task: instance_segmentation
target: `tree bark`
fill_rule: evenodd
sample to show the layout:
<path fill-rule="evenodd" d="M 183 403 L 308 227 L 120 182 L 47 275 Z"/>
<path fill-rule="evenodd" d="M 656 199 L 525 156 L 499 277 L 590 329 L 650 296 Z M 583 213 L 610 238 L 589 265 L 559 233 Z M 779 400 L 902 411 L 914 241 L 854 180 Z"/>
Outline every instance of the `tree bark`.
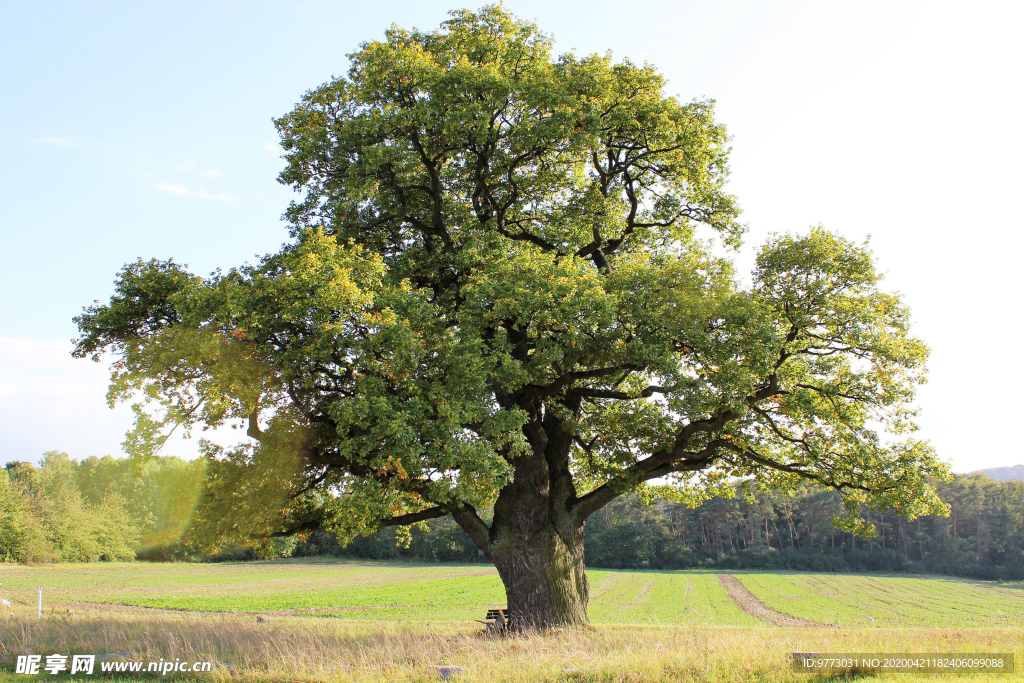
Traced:
<path fill-rule="evenodd" d="M 582 625 L 587 624 L 588 583 L 585 572 L 583 552 L 583 529 L 581 524 L 568 545 L 555 529 L 540 529 L 524 535 L 514 534 L 509 540 L 509 551 L 495 549 L 492 553 L 492 558 L 505 587 L 510 615 L 509 629 L 515 631 Z"/>
<path fill-rule="evenodd" d="M 514 471 L 512 479 L 501 491 L 495 504 L 493 521 L 489 530 L 485 552 L 497 569 L 505 587 L 510 615 L 509 629 L 513 631 L 553 628 L 587 624 L 588 585 L 584 565 L 584 535 L 585 517 L 573 508 L 577 498 L 569 466 L 569 454 L 572 443 L 571 435 L 564 429 L 563 422 L 548 405 L 545 410 L 539 403 L 529 406 L 532 419 L 523 429 L 533 451 L 511 461 Z M 578 401 L 567 408 L 573 412 L 578 411 Z"/>

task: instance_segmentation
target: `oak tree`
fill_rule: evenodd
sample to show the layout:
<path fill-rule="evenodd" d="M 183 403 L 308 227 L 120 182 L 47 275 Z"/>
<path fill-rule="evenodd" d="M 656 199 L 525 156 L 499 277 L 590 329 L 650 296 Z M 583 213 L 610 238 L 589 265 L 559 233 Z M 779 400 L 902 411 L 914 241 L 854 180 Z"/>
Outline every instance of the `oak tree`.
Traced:
<path fill-rule="evenodd" d="M 475 12 L 457 11 L 435 31 L 393 29 L 352 53 L 349 73 L 308 92 L 294 110 L 276 121 L 287 164 L 279 178 L 302 195 L 287 210 L 292 240 L 258 262 L 201 279 L 172 261 L 138 261 L 120 272 L 112 300 L 82 312 L 76 356 L 113 355 L 111 401 L 141 397 L 159 410 L 138 410 L 138 426 L 125 445 L 143 454 L 168 427 L 244 423 L 249 441 L 232 450 L 208 445 L 207 494 L 196 523 L 220 539 L 263 539 L 321 528 L 345 537 L 452 516 L 500 572 L 515 629 L 585 623 L 588 595 L 582 532 L 588 516 L 629 490 L 694 503 L 731 490 L 736 479 L 787 491 L 810 479 L 842 492 L 848 511 L 837 523 L 863 531 L 862 506 L 895 507 L 909 517 L 943 509 L 927 478 L 945 471 L 928 444 L 914 438 L 914 388 L 922 382 L 927 348 L 909 334 L 907 307 L 882 289 L 869 250 L 821 229 L 773 238 L 759 250 L 751 283 L 744 287 L 725 256 L 743 237 L 736 200 L 726 192 L 728 138 L 709 101 L 682 102 L 666 94 L 664 78 L 652 67 L 602 56 L 553 55 L 550 36 L 492 5 Z"/>

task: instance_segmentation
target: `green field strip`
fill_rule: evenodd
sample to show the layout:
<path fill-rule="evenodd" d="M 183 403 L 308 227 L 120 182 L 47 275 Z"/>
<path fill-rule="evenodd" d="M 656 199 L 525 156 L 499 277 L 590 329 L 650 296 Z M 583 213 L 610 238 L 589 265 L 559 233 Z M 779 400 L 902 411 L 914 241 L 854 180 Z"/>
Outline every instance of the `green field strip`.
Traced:
<path fill-rule="evenodd" d="M 886 603 L 907 601 L 923 614 L 931 615 L 933 625 L 967 626 L 991 623 L 993 615 L 1005 625 L 1024 625 L 1024 598 L 1010 599 L 985 585 L 969 582 L 934 579 L 902 579 L 896 578 L 887 582 L 875 580 L 874 585 L 880 596 L 886 596 Z"/>
<path fill-rule="evenodd" d="M 44 587 L 44 608 L 98 603 L 207 612 L 262 612 L 318 616 L 366 621 L 463 622 L 481 618 L 488 607 L 505 605 L 505 594 L 494 567 L 484 564 L 437 565 L 373 562 L 290 560 L 264 563 L 180 564 L 125 563 L 33 566 L 0 565 L 3 594 L 21 610 L 34 610 L 37 586 Z M 767 605 L 783 613 L 821 623 L 853 627 L 1024 627 L 1024 591 L 1021 586 L 938 577 L 804 573 L 734 572 L 737 577 Z M 589 616 L 595 624 L 623 624 L 753 626 L 764 625 L 731 602 L 714 573 L 694 571 L 615 571 L 596 569 L 588 571 L 591 594 Z"/>
<path fill-rule="evenodd" d="M 620 572 L 596 570 L 588 570 L 586 573 L 589 585 L 589 593 L 591 602 L 600 600 L 604 593 L 605 593 L 625 578 L 625 574 Z"/>
<path fill-rule="evenodd" d="M 662 578 L 655 574 L 641 573 L 636 574 L 630 573 L 628 577 L 628 589 L 619 600 L 615 610 L 609 610 L 609 619 L 621 623 L 633 623 L 651 620 L 651 604 L 649 600 L 649 593 L 653 589 L 655 581 Z"/>
<path fill-rule="evenodd" d="M 728 597 L 717 581 L 717 575 L 681 572 L 652 572 L 621 572 L 615 588 L 607 591 L 591 602 L 588 613 L 594 623 L 641 623 L 701 625 L 758 626 L 760 622 L 739 609 Z"/>
<path fill-rule="evenodd" d="M 647 594 L 647 611 L 645 620 L 658 624 L 671 624 L 700 625 L 715 624 L 725 626 L 760 626 L 757 620 L 736 607 L 719 584 L 714 574 L 694 574 L 677 573 L 673 574 L 654 574 L 656 578 L 653 589 Z"/>
<path fill-rule="evenodd" d="M 955 579 L 851 575 L 744 573 L 737 576 L 752 592 L 773 609 L 817 622 L 856 627 L 971 627 L 994 626 L 1012 627 L 1024 625 L 1024 599 L 1005 595 L 1008 591 L 982 583 Z"/>
<path fill-rule="evenodd" d="M 1000 598 L 984 585 L 970 582 L 898 577 L 852 577 L 845 585 L 852 594 L 860 595 L 865 604 L 863 617 L 883 625 L 905 625 L 912 623 L 956 627 L 993 624 L 993 618 L 1000 625 L 1018 625 L 1023 622 L 1019 615 L 1024 615 L 1024 601 L 1016 601 L 1017 619 L 1000 613 Z M 842 600 L 849 600 L 849 596 L 841 596 Z"/>
<path fill-rule="evenodd" d="M 210 612 L 278 612 L 293 611 L 366 620 L 464 620 L 481 617 L 488 606 L 504 605 L 504 592 L 493 568 L 487 565 L 422 565 L 321 563 L 307 564 L 249 564 L 190 565 L 180 564 L 64 565 L 60 574 L 50 571 L 7 572 L 0 568 L 6 594 L 25 604 L 35 600 L 35 586 L 44 585 L 45 604 L 65 602 L 92 602 L 156 608 Z"/>
<path fill-rule="evenodd" d="M 431 610 L 446 607 L 488 606 L 503 603 L 504 597 L 500 581 L 496 575 L 453 577 L 423 580 L 405 579 L 352 586 L 322 587 L 318 590 L 291 590 L 253 594 L 212 593 L 204 595 L 158 598 L 128 596 L 115 601 L 121 604 L 133 604 L 139 606 L 203 611 L 246 612 L 319 609 L 366 608 L 373 610 L 389 610 L 394 608 Z M 337 611 L 334 616 L 345 616 L 349 612 Z"/>
<path fill-rule="evenodd" d="M 751 616 L 745 612 L 731 600 L 718 580 L 717 574 L 701 574 L 693 576 L 694 582 L 694 600 L 705 617 L 702 623 L 721 625 L 758 626 L 764 625 L 761 621 Z"/>
<path fill-rule="evenodd" d="M 871 621 L 870 611 L 881 611 L 872 599 L 870 589 L 852 586 L 847 583 L 850 577 L 827 577 L 838 581 L 822 582 L 820 575 L 736 574 L 750 591 L 770 607 L 784 613 L 821 623 L 848 626 L 871 626 L 876 623 Z M 898 621 L 901 615 L 889 611 L 886 616 Z M 876 625 L 899 625 L 886 623 Z"/>

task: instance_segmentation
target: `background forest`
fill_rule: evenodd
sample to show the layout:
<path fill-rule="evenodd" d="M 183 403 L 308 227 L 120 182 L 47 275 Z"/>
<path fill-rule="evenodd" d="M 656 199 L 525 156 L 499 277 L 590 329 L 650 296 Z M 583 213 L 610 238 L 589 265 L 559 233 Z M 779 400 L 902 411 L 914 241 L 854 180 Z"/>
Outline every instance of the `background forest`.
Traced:
<path fill-rule="evenodd" d="M 938 493 L 952 508 L 949 517 L 927 516 L 909 523 L 891 511 L 869 513 L 878 535 L 866 540 L 832 528 L 832 516 L 841 513 L 841 503 L 836 493 L 808 485 L 793 497 L 755 490 L 729 498 L 716 498 L 695 508 L 664 501 L 642 504 L 635 496 L 617 500 L 591 518 L 586 529 L 587 565 L 596 567 L 669 569 L 702 568 L 786 569 L 826 571 L 896 571 L 937 573 L 987 579 L 1024 580 L 1024 480 L 999 481 L 981 474 L 955 476 L 951 482 L 937 482 Z M 62 452 L 48 452 L 39 466 L 13 462 L 0 472 L 0 562 L 74 562 L 130 559 L 196 561 L 241 560 L 288 555 L 474 562 L 482 559 L 465 533 L 448 518 L 408 529 L 389 529 L 341 547 L 331 535 L 316 531 L 304 539 L 292 537 L 243 547 L 208 549 L 201 542 L 201 521 L 193 514 L 203 494 L 205 461 L 158 456 L 144 461 L 92 457 L 77 463 Z"/>

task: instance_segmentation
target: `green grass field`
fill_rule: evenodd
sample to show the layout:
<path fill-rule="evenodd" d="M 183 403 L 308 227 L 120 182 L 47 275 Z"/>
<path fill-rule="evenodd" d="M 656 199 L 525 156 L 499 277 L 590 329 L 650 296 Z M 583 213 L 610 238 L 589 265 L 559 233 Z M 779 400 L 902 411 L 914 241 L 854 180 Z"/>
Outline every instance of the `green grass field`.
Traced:
<path fill-rule="evenodd" d="M 779 611 L 821 623 L 857 627 L 932 627 L 943 628 L 1000 627 L 1024 627 L 1024 585 L 970 581 L 956 578 L 786 573 L 736 574 L 748 589 L 769 606 Z"/>
<path fill-rule="evenodd" d="M 465 622 L 480 618 L 488 607 L 504 606 L 504 592 L 495 570 L 487 565 L 417 565 L 362 562 L 278 562 L 227 564 L 105 564 L 23 567 L 8 565 L 0 568 L 0 580 L 13 601 L 23 609 L 34 607 L 37 587 L 43 587 L 46 606 L 82 608 L 94 603 L 206 612 L 257 612 L 283 614 L 306 614 L 365 620 L 393 620 L 415 622 Z M 705 624 L 752 626 L 759 624 L 729 600 L 713 573 L 621 572 L 595 570 L 588 573 L 592 592 L 590 615 L 596 623 L 624 623 Z"/>
<path fill-rule="evenodd" d="M 180 658 L 218 662 L 214 671 L 197 680 L 367 682 L 440 680 L 437 665 L 461 666 L 458 681 L 582 683 L 628 683 L 821 681 L 829 679 L 788 671 L 789 652 L 1015 652 L 1018 672 L 1024 669 L 1024 586 L 933 577 L 753 572 L 730 572 L 768 608 L 805 620 L 803 627 L 778 627 L 746 613 L 725 591 L 716 572 L 590 570 L 592 629 L 510 639 L 482 637 L 478 620 L 488 607 L 504 605 L 503 591 L 493 568 L 486 565 L 423 565 L 373 562 L 288 560 L 262 563 L 218 564 L 104 564 L 36 566 L 0 565 L 0 595 L 14 602 L 13 609 L 0 612 L 0 682 L 31 679 L 7 673 L 16 654 L 64 652 L 104 653 L 125 652 L 138 659 Z M 930 681 L 1024 680 L 1024 675 L 964 676 L 890 674 L 860 680 Z M 44 616 L 36 618 L 36 588 L 44 590 Z"/>
<path fill-rule="evenodd" d="M 206 612 L 252 612 L 299 615 L 305 614 L 364 620 L 393 620 L 409 622 L 464 622 L 479 618 L 487 608 L 504 605 L 504 594 L 495 570 L 487 565 L 426 565 L 339 561 L 282 561 L 263 563 L 213 564 L 94 564 L 38 566 L 0 565 L 2 592 L 22 610 L 35 608 L 36 587 L 43 586 L 46 609 L 82 608 L 94 603 Z M 756 596 L 774 610 L 822 624 L 849 627 L 1024 627 L 1024 586 L 938 577 L 749 572 L 731 572 Z M 590 618 L 597 624 L 636 624 L 740 626 L 766 625 L 732 603 L 713 572 L 591 570 Z"/>

